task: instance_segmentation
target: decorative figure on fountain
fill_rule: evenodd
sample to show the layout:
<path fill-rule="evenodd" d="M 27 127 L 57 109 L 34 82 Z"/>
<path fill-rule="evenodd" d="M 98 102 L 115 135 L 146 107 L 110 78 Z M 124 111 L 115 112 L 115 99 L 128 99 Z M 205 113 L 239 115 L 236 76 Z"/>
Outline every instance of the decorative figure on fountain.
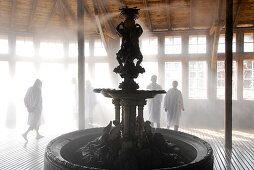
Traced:
<path fill-rule="evenodd" d="M 120 82 L 119 88 L 124 89 L 138 89 L 139 87 L 138 85 L 133 79 L 138 77 L 139 73 L 144 73 L 145 69 L 142 67 L 140 65 L 143 59 L 143 56 L 140 50 L 139 45 L 139 37 L 142 35 L 143 31 L 142 27 L 138 24 L 135 23 L 135 19 L 139 18 L 138 11 L 140 9 L 134 8 L 130 8 L 126 7 L 121 9 L 121 16 L 124 20 L 124 22 L 121 22 L 116 28 L 117 31 L 119 35 L 122 39 L 121 48 L 116 55 L 117 55 L 117 60 L 119 64 L 119 66 L 114 69 L 114 72 L 121 75 L 120 76 L 125 79 L 124 80 L 121 84 Z M 137 60 L 136 62 L 135 64 L 135 60 Z"/>

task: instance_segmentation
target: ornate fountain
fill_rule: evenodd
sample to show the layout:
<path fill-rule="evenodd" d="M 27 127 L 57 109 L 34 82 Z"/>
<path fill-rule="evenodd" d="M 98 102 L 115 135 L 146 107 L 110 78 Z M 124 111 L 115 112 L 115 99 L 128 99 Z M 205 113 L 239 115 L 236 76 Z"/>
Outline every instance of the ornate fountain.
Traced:
<path fill-rule="evenodd" d="M 108 124 L 105 128 L 96 128 L 77 131 L 66 134 L 59 137 L 50 142 L 46 148 L 44 166 L 45 170 L 66 169 L 117 169 L 121 170 L 138 169 L 213 169 L 213 158 L 211 146 L 206 142 L 194 136 L 165 129 L 152 129 L 149 121 L 144 121 L 143 114 L 143 109 L 147 99 L 152 98 L 156 95 L 165 93 L 165 90 L 138 90 L 139 86 L 134 80 L 140 73 L 144 73 L 145 69 L 141 65 L 143 57 L 139 47 L 139 38 L 143 32 L 142 27 L 134 21 L 139 17 L 138 8 L 121 8 L 121 17 L 124 21 L 119 24 L 116 29 L 122 38 L 121 48 L 116 55 L 119 64 L 113 71 L 118 74 L 124 79 L 119 86 L 120 90 L 112 89 L 94 89 L 94 92 L 103 94 L 105 97 L 112 98 L 112 102 L 115 106 L 115 119 Z"/>

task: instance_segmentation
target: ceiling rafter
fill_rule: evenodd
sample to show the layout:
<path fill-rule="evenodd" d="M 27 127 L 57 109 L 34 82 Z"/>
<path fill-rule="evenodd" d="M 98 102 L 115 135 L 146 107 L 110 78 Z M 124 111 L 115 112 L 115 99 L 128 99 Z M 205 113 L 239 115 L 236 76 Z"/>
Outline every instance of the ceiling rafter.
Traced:
<path fill-rule="evenodd" d="M 38 2 L 38 0 L 33 0 L 32 7 L 29 17 L 28 21 L 27 30 L 30 31 L 31 31 L 32 26 L 33 22 L 33 20 L 37 6 Z"/>
<path fill-rule="evenodd" d="M 216 14 L 214 22 L 211 29 L 210 30 L 210 35 L 213 35 L 213 40 L 212 53 L 211 68 L 216 69 L 217 61 L 217 57 L 218 51 L 217 53 L 218 48 L 219 38 L 221 30 L 225 24 L 225 0 L 217 0 L 216 3 Z"/>
<path fill-rule="evenodd" d="M 13 29 L 14 25 L 14 21 L 16 17 L 15 18 L 16 12 L 16 10 L 17 0 L 12 0 L 11 14 L 10 19 L 10 28 Z"/>
<path fill-rule="evenodd" d="M 57 0 L 57 7 L 59 11 L 61 19 L 65 27 L 68 28 L 68 23 L 65 16 L 64 10 L 62 4 L 62 0 Z"/>
<path fill-rule="evenodd" d="M 63 8 L 67 11 L 73 22 L 76 23 L 77 21 L 77 19 L 73 11 L 70 6 L 67 2 L 66 0 L 62 0 L 62 4 Z"/>
<path fill-rule="evenodd" d="M 166 0 L 164 1 L 166 5 L 165 6 L 167 18 L 167 24 L 168 30 L 171 30 L 172 25 L 171 20 L 171 14 L 169 6 L 169 0 Z"/>
<path fill-rule="evenodd" d="M 113 36 L 114 34 L 114 36 L 110 38 L 116 39 L 117 37 L 116 38 L 116 33 L 115 28 L 113 23 L 112 18 L 107 18 L 107 21 L 109 22 L 103 22 L 105 23 L 105 27 L 110 31 L 108 32 L 111 32 Z M 96 0 L 98 4 L 98 5 L 102 11 L 103 15 L 103 17 L 108 14 L 109 14 L 106 8 L 105 7 L 104 1 L 98 0 Z"/>
<path fill-rule="evenodd" d="M 189 4 L 190 2 L 190 9 L 189 22 L 190 26 L 189 24 L 190 29 L 193 28 L 192 17 L 193 11 L 192 13 L 193 9 L 192 10 L 193 6 L 193 0 L 190 0 Z"/>
<path fill-rule="evenodd" d="M 51 9 L 50 13 L 46 22 L 44 28 L 48 28 L 47 27 L 53 16 L 56 12 L 56 10 L 57 0 L 54 0 L 53 3 L 53 5 Z"/>
<path fill-rule="evenodd" d="M 148 27 L 151 32 L 152 30 L 152 26 L 151 19 L 148 9 L 147 11 L 148 7 L 148 3 L 147 0 L 143 0 L 143 4 L 146 10 L 145 11 L 146 19 L 148 23 Z"/>
<path fill-rule="evenodd" d="M 238 4 L 236 13 L 234 18 L 233 27 L 236 27 L 239 17 L 242 6 L 243 5 L 242 0 L 238 0 Z"/>

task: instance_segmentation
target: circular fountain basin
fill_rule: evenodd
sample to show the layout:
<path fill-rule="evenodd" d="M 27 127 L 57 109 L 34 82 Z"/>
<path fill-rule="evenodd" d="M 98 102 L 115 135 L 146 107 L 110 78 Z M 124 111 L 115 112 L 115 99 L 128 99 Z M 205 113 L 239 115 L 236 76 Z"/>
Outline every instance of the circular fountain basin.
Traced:
<path fill-rule="evenodd" d="M 101 135 L 103 128 L 95 128 L 91 129 L 81 130 L 65 134 L 56 138 L 50 142 L 46 148 L 45 152 L 44 163 L 44 170 L 83 170 L 100 169 L 98 168 L 88 167 L 81 165 L 77 162 L 77 156 L 76 151 L 81 147 L 88 143 L 89 141 L 93 140 Z M 156 133 L 160 133 L 164 136 L 165 140 L 169 141 L 175 144 L 179 147 L 179 154 L 188 162 L 183 165 L 176 167 L 160 168 L 163 169 L 169 169 L 200 170 L 202 169 L 211 170 L 213 169 L 213 152 L 211 146 L 205 141 L 195 136 L 191 135 L 181 132 L 174 131 L 166 129 L 156 129 Z"/>

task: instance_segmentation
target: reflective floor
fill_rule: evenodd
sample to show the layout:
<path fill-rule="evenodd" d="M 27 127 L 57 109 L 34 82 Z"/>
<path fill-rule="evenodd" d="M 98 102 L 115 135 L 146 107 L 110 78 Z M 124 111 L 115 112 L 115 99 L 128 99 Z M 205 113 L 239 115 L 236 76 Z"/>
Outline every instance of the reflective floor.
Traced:
<path fill-rule="evenodd" d="M 5 130 L 1 131 L 0 146 L 0 170 L 19 170 L 28 169 L 32 170 L 43 169 L 43 159 L 45 147 L 46 147 L 50 140 L 64 133 L 60 131 L 45 132 L 41 131 L 45 137 L 38 140 L 34 138 L 36 137 L 35 132 L 31 132 L 28 137 L 28 143 L 21 136 L 22 132 L 15 130 Z M 253 169 L 254 165 L 254 133 L 251 132 L 233 131 L 233 148 L 231 152 L 225 151 L 224 144 L 224 130 L 199 129 L 193 128 L 188 129 L 180 129 L 180 131 L 195 135 L 209 142 L 213 148 L 214 152 L 214 170 L 220 169 L 224 170 L 225 169 L 246 170 Z"/>

